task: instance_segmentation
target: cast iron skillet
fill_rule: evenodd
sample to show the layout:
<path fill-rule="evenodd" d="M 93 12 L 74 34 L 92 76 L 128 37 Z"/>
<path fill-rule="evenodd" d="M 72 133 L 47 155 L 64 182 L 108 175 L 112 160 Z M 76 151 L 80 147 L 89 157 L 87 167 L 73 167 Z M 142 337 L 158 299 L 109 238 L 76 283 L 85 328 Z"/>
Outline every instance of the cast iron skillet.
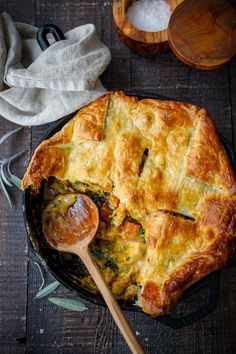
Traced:
<path fill-rule="evenodd" d="M 92 294 L 77 284 L 76 278 L 87 271 L 77 256 L 63 253 L 55 250 L 50 247 L 45 240 L 42 233 L 41 214 L 44 186 L 44 181 L 38 194 L 27 188 L 23 195 L 23 212 L 28 238 L 28 243 L 30 251 L 37 256 L 41 262 L 58 281 L 71 290 L 76 290 L 81 297 L 94 303 L 105 306 L 102 296 Z M 175 329 L 183 327 L 192 323 L 208 315 L 215 307 L 217 303 L 219 282 L 220 278 L 220 270 L 211 274 L 195 284 L 186 291 L 182 297 L 183 300 L 197 293 L 202 289 L 208 289 L 208 298 L 206 302 L 197 309 L 183 316 L 164 315 L 156 318 L 155 319 Z M 54 25 L 47 25 L 40 29 L 37 36 L 40 46 L 43 50 L 47 48 L 49 44 L 46 38 L 47 33 L 52 33 L 56 40 L 64 39 L 63 33 Z M 57 132 L 76 114 L 74 112 L 58 121 L 51 127 L 40 142 L 51 137 Z M 152 98 L 170 100 L 174 100 L 157 94 L 135 91 L 125 92 L 127 95 L 136 96 L 140 99 L 145 98 Z M 231 145 L 224 137 L 220 135 L 221 140 L 224 146 L 233 166 L 236 170 L 236 157 Z M 129 302 L 122 300 L 118 300 L 123 310 L 142 311 L 139 307 Z M 235 260 L 231 260 L 231 266 L 235 266 Z"/>

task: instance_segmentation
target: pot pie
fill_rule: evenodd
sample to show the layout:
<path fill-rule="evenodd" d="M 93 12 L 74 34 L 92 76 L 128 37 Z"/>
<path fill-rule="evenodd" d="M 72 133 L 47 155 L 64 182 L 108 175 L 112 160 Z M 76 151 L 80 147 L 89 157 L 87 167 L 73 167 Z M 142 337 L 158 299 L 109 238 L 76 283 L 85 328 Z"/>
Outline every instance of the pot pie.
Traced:
<path fill-rule="evenodd" d="M 98 207 L 100 218 L 99 226 L 92 250 L 94 257 L 116 297 L 137 301 L 145 313 L 157 316 L 166 312 L 180 297 L 184 290 L 203 277 L 223 266 L 236 250 L 236 174 L 232 168 L 222 145 L 218 137 L 213 123 L 206 110 L 187 103 L 149 99 L 139 100 L 135 97 L 130 97 L 121 92 L 110 92 L 79 111 L 60 131 L 37 147 L 22 181 L 22 189 L 29 187 L 38 191 L 44 178 L 48 181 L 46 201 L 42 218 L 42 224 L 47 223 L 47 216 L 55 210 L 65 210 L 76 199 L 72 196 L 82 192 L 91 197 Z M 95 285 L 87 273 L 79 282 L 92 291 L 96 291 Z"/>

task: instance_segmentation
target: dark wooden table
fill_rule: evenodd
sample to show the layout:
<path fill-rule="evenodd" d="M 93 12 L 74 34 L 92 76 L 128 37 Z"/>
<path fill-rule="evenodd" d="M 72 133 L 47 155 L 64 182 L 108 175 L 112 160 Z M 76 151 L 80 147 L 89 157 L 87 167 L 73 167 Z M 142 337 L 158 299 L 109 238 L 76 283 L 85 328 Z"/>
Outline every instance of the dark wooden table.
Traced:
<path fill-rule="evenodd" d="M 1 205 L 0 220 L 1 224 L 0 247 L 0 308 L 1 312 L 0 333 L 0 353 L 26 353 L 39 354 L 45 353 L 118 354 L 130 353 L 106 308 L 87 303 L 89 310 L 82 314 L 63 310 L 51 304 L 47 299 L 35 300 L 35 296 L 40 284 L 38 269 L 34 264 L 35 259 L 27 248 L 26 236 L 21 209 L 21 193 L 16 190 L 10 190 L 16 202 L 13 211 L 0 191 Z M 142 90 L 161 94 L 185 101 L 193 102 L 207 108 L 214 120 L 219 131 L 232 143 L 236 145 L 236 60 L 220 69 L 213 71 L 200 71 L 190 68 L 179 62 L 171 52 L 148 59 L 140 57 L 130 52 L 119 40 L 115 32 L 112 19 L 111 0 L 90 1 L 31 0 L 0 0 L 0 11 L 6 10 L 15 20 L 25 22 L 38 26 L 48 23 L 56 24 L 66 31 L 76 26 L 91 22 L 95 24 L 99 37 L 111 50 L 112 60 L 101 80 L 107 89 Z M 143 314 L 130 312 L 127 316 L 147 353 L 179 353 L 184 354 L 236 353 L 236 269 L 225 268 L 222 272 L 218 304 L 214 312 L 207 317 L 181 330 L 174 330 Z M 25 128 L 25 129 L 1 147 L 1 154 L 8 156 L 19 150 L 28 149 L 27 158 L 15 164 L 14 172 L 22 177 L 29 156 L 48 126 Z M 0 118 L 0 136 L 16 126 L 12 123 Z M 77 297 L 61 285 L 56 294 L 60 296 Z M 53 279 L 47 275 L 48 283 Z M 191 302 L 183 306 L 191 306 Z"/>

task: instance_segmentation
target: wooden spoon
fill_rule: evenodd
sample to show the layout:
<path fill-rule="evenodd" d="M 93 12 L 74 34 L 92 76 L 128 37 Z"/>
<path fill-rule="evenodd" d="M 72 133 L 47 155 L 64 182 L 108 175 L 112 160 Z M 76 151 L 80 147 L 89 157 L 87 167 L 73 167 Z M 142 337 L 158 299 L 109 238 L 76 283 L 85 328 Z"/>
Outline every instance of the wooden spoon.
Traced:
<path fill-rule="evenodd" d="M 43 230 L 45 236 L 50 245 L 57 250 L 70 253 L 73 253 L 79 256 L 89 271 L 101 293 L 116 323 L 128 345 L 132 353 L 144 353 L 144 352 L 133 332 L 111 291 L 104 279 L 90 253 L 89 246 L 95 235 L 99 224 L 99 216 L 97 207 L 94 203 L 88 196 L 80 194 L 79 195 L 69 194 L 64 196 L 60 196 L 63 200 L 62 207 L 64 204 L 64 209 L 56 203 L 54 208 L 51 208 L 47 216 L 47 209 L 44 215 Z"/>

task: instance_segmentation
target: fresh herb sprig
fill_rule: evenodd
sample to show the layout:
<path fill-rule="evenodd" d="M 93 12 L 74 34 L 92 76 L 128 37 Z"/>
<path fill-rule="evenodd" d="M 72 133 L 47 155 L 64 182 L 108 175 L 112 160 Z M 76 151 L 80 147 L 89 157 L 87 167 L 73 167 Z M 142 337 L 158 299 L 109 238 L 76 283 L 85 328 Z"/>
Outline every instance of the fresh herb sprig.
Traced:
<path fill-rule="evenodd" d="M 50 302 L 56 305 L 65 309 L 73 311 L 82 312 L 88 310 L 88 308 L 81 302 L 77 300 L 64 298 L 58 298 L 52 297 L 48 299 Z"/>
<path fill-rule="evenodd" d="M 0 186 L 6 197 L 9 203 L 10 207 L 12 207 L 12 200 L 7 187 L 11 187 L 16 186 L 19 190 L 21 187 L 21 181 L 18 177 L 11 173 L 10 166 L 11 168 L 11 163 L 19 157 L 26 152 L 26 150 L 21 152 L 20 152 L 8 158 L 6 158 L 0 155 Z M 0 145 L 8 138 L 23 129 L 21 127 L 10 131 L 3 135 L 0 139 Z"/>
<path fill-rule="evenodd" d="M 49 301 L 55 305 L 63 308 L 67 310 L 75 311 L 80 312 L 86 311 L 88 309 L 85 304 L 79 301 L 74 299 L 63 298 L 51 297 L 53 298 L 48 298 Z M 46 286 L 44 286 L 45 282 L 45 279 L 40 265 L 36 262 L 33 264 L 37 265 L 42 281 L 41 285 L 38 292 L 37 293 L 35 299 L 41 299 L 48 296 L 49 295 L 57 289 L 60 285 L 59 281 L 55 281 L 51 283 Z"/>
<path fill-rule="evenodd" d="M 38 291 L 38 293 L 36 295 L 36 299 L 40 299 L 45 297 L 52 293 L 55 290 L 59 287 L 60 283 L 57 281 L 55 281 L 51 283 L 45 287 Z"/>

